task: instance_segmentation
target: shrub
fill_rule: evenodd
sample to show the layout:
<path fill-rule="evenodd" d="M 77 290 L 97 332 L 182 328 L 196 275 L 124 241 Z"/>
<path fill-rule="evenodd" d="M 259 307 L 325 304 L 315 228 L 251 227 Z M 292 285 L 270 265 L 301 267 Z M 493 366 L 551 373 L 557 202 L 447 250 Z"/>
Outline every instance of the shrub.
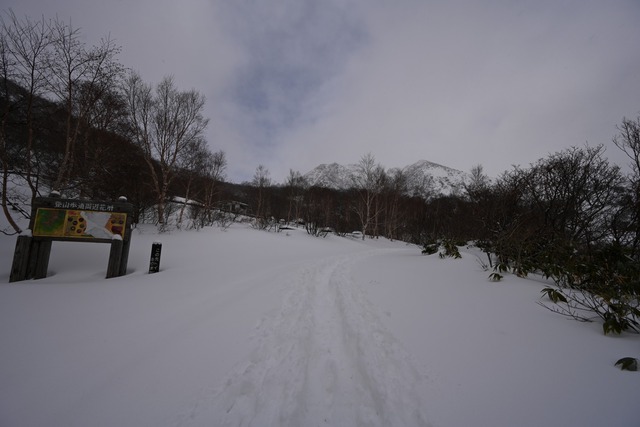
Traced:
<path fill-rule="evenodd" d="M 615 363 L 615 366 L 620 366 L 620 370 L 637 371 L 638 369 L 638 360 L 635 358 L 629 357 L 625 357 L 620 359 Z"/>
<path fill-rule="evenodd" d="M 555 288 L 546 288 L 541 292 L 548 297 L 552 305 L 540 301 L 539 304 L 557 313 L 582 321 L 602 320 L 604 335 L 611 333 L 619 334 L 625 331 L 640 332 L 640 303 L 639 299 L 640 265 L 628 256 L 618 247 L 606 246 L 588 256 L 575 256 L 561 268 L 557 267 L 545 273 L 555 282 Z"/>
<path fill-rule="evenodd" d="M 437 253 L 439 249 L 440 243 L 436 240 L 428 240 L 423 243 L 423 245 L 422 254 L 427 255 L 431 255 Z"/>
<path fill-rule="evenodd" d="M 456 259 L 462 258 L 455 241 L 451 239 L 439 239 L 441 240 L 432 241 L 430 240 L 424 243 L 422 253 L 426 255 L 431 255 L 437 253 L 439 250 L 439 257 L 443 259 L 448 257 Z"/>
<path fill-rule="evenodd" d="M 440 257 L 443 258 L 450 257 L 456 259 L 462 258 L 458 248 L 454 240 L 448 239 L 442 239 L 441 244 L 442 250 L 440 253 Z"/>

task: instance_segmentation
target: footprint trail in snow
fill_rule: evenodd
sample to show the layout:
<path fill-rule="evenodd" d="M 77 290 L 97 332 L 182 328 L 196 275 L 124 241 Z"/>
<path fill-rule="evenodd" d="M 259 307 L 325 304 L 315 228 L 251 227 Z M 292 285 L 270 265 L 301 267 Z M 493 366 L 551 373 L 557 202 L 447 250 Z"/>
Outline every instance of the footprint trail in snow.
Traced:
<path fill-rule="evenodd" d="M 287 277 L 289 289 L 278 313 L 263 320 L 257 327 L 259 344 L 247 362 L 239 364 L 223 385 L 198 402 L 180 426 L 313 426 L 328 425 L 355 426 L 428 426 L 425 407 L 419 388 L 424 385 L 425 377 L 414 365 L 411 359 L 384 326 L 367 300 L 363 291 L 350 277 L 351 268 L 358 259 L 380 251 L 323 259 L 300 268 Z"/>

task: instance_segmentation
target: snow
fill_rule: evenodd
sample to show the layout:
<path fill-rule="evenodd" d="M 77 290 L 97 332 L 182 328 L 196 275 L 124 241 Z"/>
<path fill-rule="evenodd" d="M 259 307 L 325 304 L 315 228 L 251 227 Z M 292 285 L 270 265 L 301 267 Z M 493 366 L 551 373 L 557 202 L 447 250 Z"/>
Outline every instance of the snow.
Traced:
<path fill-rule="evenodd" d="M 545 282 L 506 275 L 502 282 L 489 282 L 472 249 L 462 249 L 462 260 L 421 256 L 419 248 L 399 242 L 334 236 L 315 238 L 298 229 L 271 233 L 236 224 L 227 230 L 217 228 L 159 234 L 146 226 L 133 230 L 128 275 L 105 280 L 109 249 L 107 244 L 54 242 L 47 279 L 8 283 L 15 237 L 0 236 L 0 426 L 424 426 L 631 426 L 640 423 L 639 373 L 618 370 L 613 363 L 624 356 L 639 357 L 639 335 L 603 336 L 600 324 L 574 322 L 536 305 Z M 160 273 L 147 274 L 151 244 L 162 242 Z"/>

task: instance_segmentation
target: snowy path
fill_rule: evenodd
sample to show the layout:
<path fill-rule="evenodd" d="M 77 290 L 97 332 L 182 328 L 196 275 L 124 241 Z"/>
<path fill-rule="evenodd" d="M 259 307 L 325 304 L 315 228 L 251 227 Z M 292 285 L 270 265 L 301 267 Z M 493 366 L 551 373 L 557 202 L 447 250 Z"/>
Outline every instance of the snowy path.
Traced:
<path fill-rule="evenodd" d="M 368 303 L 363 291 L 352 280 L 350 273 L 355 262 L 380 251 L 369 251 L 364 253 L 328 258 L 310 263 L 286 275 L 289 289 L 278 312 L 265 318 L 256 326 L 257 342 L 249 360 L 240 364 L 222 385 L 206 393 L 178 425 L 187 426 L 222 425 L 247 426 L 309 426 L 332 425 L 357 426 L 428 426 L 425 408 L 418 390 L 424 382 L 424 378 L 379 319 Z"/>

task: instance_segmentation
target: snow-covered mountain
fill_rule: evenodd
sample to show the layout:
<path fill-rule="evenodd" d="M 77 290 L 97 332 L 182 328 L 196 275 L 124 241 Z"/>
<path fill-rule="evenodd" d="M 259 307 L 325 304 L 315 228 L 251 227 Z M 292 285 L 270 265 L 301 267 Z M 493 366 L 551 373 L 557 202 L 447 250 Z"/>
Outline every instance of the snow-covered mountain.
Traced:
<path fill-rule="evenodd" d="M 391 168 L 385 171 L 391 177 L 397 176 L 400 172 L 404 177 L 406 181 L 407 194 L 428 198 L 440 194 L 454 194 L 460 190 L 468 175 L 464 172 L 445 166 L 424 160 L 421 160 L 402 168 Z M 352 186 L 352 177 L 357 169 L 357 165 L 353 164 L 347 166 L 336 163 L 321 164 L 303 176 L 310 185 L 336 189 L 346 189 Z"/>
<path fill-rule="evenodd" d="M 329 164 L 322 164 L 303 175 L 306 181 L 309 185 L 334 189 L 346 189 L 352 186 L 352 176 L 356 170 L 356 165 L 350 165 L 346 166 L 335 163 Z"/>
<path fill-rule="evenodd" d="M 407 187 L 411 195 L 420 196 L 426 198 L 439 194 L 455 194 L 461 191 L 465 181 L 468 180 L 468 173 L 425 160 L 421 160 L 403 168 L 402 172 L 405 176 L 407 180 Z"/>

